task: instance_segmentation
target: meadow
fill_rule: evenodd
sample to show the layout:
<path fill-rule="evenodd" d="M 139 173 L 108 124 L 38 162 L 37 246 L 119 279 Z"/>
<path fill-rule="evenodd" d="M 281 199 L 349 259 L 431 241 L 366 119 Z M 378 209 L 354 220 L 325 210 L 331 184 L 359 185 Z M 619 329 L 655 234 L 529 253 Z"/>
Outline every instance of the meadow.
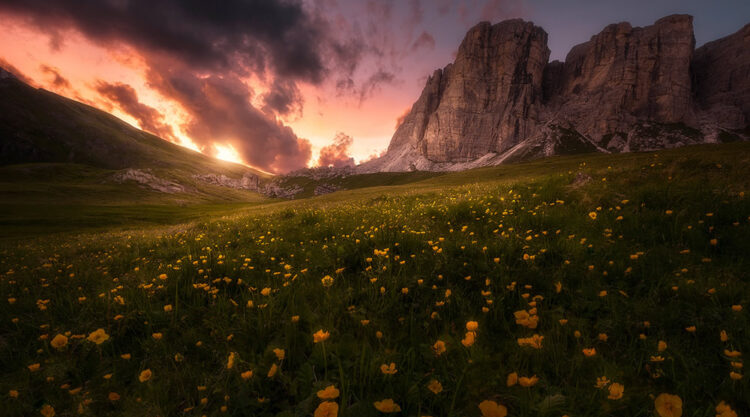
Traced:
<path fill-rule="evenodd" d="M 39 226 L 29 225 L 30 237 L 22 237 L 24 224 L 0 242 L 0 414 L 10 416 L 387 416 L 750 416 L 750 388 L 743 359 L 750 350 L 750 188 L 750 145 L 737 143 L 640 154 L 563 156 L 535 162 L 417 178 L 390 186 L 378 186 L 376 177 L 357 178 L 362 188 L 297 201 L 265 202 L 210 213 L 183 224 L 118 225 L 90 230 L 66 230 L 39 236 Z"/>

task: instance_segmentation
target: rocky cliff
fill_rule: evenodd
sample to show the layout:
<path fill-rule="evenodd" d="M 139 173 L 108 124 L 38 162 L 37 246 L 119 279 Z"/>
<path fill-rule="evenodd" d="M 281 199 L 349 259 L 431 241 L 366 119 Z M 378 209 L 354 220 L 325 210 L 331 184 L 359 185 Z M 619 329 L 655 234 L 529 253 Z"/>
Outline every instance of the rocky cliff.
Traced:
<path fill-rule="evenodd" d="M 419 98 L 396 131 L 385 156 L 358 166 L 358 172 L 425 170 L 457 170 L 549 155 L 589 151 L 620 152 L 657 149 L 718 140 L 719 132 L 744 128 L 750 119 L 750 24 L 736 34 L 695 49 L 692 16 L 672 14 L 643 29 L 624 23 L 610 25 L 586 42 L 572 48 L 564 62 L 548 62 L 547 34 L 543 29 L 518 19 L 505 21 L 494 25 L 484 22 L 470 29 L 458 50 L 455 62 L 432 74 Z"/>

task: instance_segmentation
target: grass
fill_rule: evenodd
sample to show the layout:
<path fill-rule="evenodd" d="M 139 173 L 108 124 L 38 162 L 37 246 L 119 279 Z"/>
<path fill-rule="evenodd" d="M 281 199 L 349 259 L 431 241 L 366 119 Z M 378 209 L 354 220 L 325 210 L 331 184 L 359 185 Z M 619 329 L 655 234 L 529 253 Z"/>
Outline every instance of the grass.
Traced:
<path fill-rule="evenodd" d="M 481 416 L 479 405 L 488 400 L 505 406 L 511 416 L 652 416 L 658 413 L 654 398 L 664 393 L 680 396 L 684 416 L 714 416 L 722 400 L 740 415 L 750 414 L 750 387 L 741 364 L 750 347 L 749 293 L 747 243 L 750 236 L 750 164 L 746 142 L 643 154 L 571 156 L 435 176 L 398 179 L 400 185 L 378 186 L 377 177 L 349 179 L 368 186 L 307 199 L 211 209 L 189 223 L 82 233 L 76 231 L 4 240 L 0 245 L 0 391 L 6 416 L 38 415 L 49 406 L 59 415 L 214 415 L 309 416 L 334 402 L 340 416 L 378 416 L 374 403 L 391 398 L 402 410 L 394 415 Z M 178 221 L 177 214 L 152 207 L 147 212 L 152 223 Z M 317 393 L 332 384 L 340 395 L 324 402 Z M 519 345 L 536 334 L 542 337 L 539 348 Z M 23 226 L 36 231 L 44 217 L 40 207 L 38 218 Z M 91 334 L 100 329 L 109 337 L 98 345 Z M 67 344 L 56 349 L 50 342 L 64 334 Z M 393 363 L 397 373 L 384 374 L 380 367 Z M 314 343 L 314 333 L 328 332 L 328 339 Z M 440 340 L 447 348 L 439 356 L 433 347 Z M 621 398 L 617 398 L 617 383 L 625 387 Z M 527 379 L 513 385 L 513 374 Z M 589 182 L 575 182 L 580 172 Z"/>

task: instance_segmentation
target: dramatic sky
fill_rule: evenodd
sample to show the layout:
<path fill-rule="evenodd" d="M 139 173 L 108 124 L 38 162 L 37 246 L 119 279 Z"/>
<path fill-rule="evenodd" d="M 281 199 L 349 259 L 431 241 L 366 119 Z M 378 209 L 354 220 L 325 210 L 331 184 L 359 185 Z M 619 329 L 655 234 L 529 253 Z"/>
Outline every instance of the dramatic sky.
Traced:
<path fill-rule="evenodd" d="M 225 159 L 237 161 L 270 172 L 281 173 L 307 166 L 330 165 L 339 166 L 363 161 L 385 150 L 400 116 L 408 111 L 431 71 L 450 63 L 466 30 L 483 19 L 495 22 L 516 16 L 536 22 L 550 34 L 551 59 L 563 59 L 572 46 L 585 41 L 608 24 L 626 20 L 640 27 L 671 13 L 693 14 L 697 46 L 734 32 L 750 21 L 750 0 L 733 0 L 279 0 L 0 0 L 0 66 L 34 85 L 94 105 L 162 138 Z"/>

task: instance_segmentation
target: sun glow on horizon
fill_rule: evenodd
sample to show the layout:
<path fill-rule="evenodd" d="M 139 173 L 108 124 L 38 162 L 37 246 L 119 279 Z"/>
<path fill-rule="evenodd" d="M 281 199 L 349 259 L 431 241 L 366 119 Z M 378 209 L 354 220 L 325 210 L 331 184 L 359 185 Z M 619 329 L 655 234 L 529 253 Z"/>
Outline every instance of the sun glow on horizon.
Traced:
<path fill-rule="evenodd" d="M 218 159 L 239 164 L 247 166 L 248 165 L 244 162 L 239 153 L 231 144 L 225 144 L 213 143 L 212 145 L 215 150 L 214 156 Z"/>

